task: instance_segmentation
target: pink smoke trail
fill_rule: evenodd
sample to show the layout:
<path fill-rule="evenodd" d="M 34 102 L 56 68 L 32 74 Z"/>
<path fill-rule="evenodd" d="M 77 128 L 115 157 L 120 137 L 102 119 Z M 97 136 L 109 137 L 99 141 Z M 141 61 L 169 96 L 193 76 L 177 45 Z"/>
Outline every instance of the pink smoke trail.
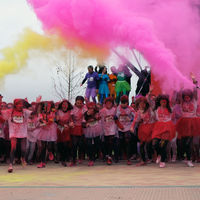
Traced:
<path fill-rule="evenodd" d="M 86 44 L 92 44 L 99 47 L 105 47 L 111 50 L 120 46 L 135 49 L 142 53 L 145 58 L 149 63 L 154 74 L 160 82 L 164 91 L 169 92 L 173 89 L 179 89 L 181 84 L 191 88 L 191 82 L 186 77 L 191 69 L 194 73 L 198 73 L 197 68 L 195 64 L 200 63 L 196 56 L 200 54 L 195 52 L 195 58 L 191 59 L 190 49 L 194 51 L 199 50 L 199 43 L 193 44 L 199 40 L 198 29 L 199 25 L 199 17 L 197 11 L 197 6 L 198 1 L 188 0 L 168 0 L 164 1 L 158 0 L 105 0 L 47 0 L 43 1 L 37 0 L 28 0 L 42 24 L 44 29 L 49 32 L 58 34 L 67 40 L 76 41 L 73 45 L 78 45 L 77 41 L 85 41 Z M 186 29 L 187 37 L 182 32 L 182 38 L 180 34 L 184 27 Z M 189 26 L 192 21 L 192 27 Z M 194 36 L 192 41 L 191 36 Z M 187 11 L 184 15 L 184 11 Z"/>

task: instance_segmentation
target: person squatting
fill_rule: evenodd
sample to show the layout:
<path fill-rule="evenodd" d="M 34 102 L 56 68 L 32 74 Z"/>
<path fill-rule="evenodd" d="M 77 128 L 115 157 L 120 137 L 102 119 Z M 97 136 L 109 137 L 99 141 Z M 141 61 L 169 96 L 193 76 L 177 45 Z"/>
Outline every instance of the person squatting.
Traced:
<path fill-rule="evenodd" d="M 81 96 L 77 96 L 74 105 L 64 98 L 61 102 L 45 101 L 40 101 L 29 103 L 24 99 L 15 99 L 13 103 L 7 103 L 2 101 L 3 96 L 0 96 L 1 107 L 0 120 L 0 155 L 1 163 L 9 163 L 8 172 L 13 172 L 13 164 L 31 165 L 36 162 L 38 168 L 45 168 L 48 162 L 60 163 L 65 167 L 67 166 L 72 167 L 87 161 L 90 167 L 94 165 L 97 160 L 102 161 L 109 165 L 125 160 L 127 165 L 131 165 L 135 159 L 138 166 L 148 165 L 154 162 L 158 164 L 160 168 L 164 168 L 167 162 L 175 162 L 178 160 L 185 162 L 188 167 L 194 167 L 193 162 L 200 162 L 199 152 L 200 132 L 200 104 L 197 93 L 197 83 L 193 79 L 194 85 L 194 89 L 183 89 L 174 92 L 171 96 L 165 94 L 153 95 L 150 88 L 138 90 L 142 92 L 136 96 L 129 106 L 129 99 L 130 85 L 126 78 L 127 74 L 122 69 L 114 70 L 112 74 L 108 76 L 106 67 L 101 68 L 99 73 L 93 71 L 93 67 L 89 66 L 88 71 L 81 85 L 87 81 L 86 97 Z M 96 93 L 98 89 L 99 103 L 96 103 Z M 92 103 L 88 100 L 92 97 Z"/>

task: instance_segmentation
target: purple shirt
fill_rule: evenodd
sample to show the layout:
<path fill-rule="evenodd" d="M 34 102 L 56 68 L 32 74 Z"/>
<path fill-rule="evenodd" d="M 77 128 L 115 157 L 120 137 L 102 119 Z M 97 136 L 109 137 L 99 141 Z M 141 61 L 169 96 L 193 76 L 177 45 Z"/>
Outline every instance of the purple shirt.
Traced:
<path fill-rule="evenodd" d="M 99 79 L 98 73 L 94 72 L 92 73 L 87 73 L 83 81 L 82 82 L 83 85 L 87 79 L 87 87 L 90 88 L 96 88 L 97 86 L 97 82 Z"/>

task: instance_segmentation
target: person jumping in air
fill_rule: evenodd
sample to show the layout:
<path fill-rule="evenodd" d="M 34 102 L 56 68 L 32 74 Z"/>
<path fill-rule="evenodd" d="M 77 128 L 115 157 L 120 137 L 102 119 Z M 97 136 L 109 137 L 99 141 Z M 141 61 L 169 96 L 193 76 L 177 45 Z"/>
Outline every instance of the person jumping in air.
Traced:
<path fill-rule="evenodd" d="M 97 103 L 96 102 L 96 96 L 97 84 L 99 83 L 97 83 L 99 79 L 99 77 L 98 73 L 93 71 L 93 66 L 89 65 L 91 66 L 88 66 L 88 72 L 85 76 L 85 77 L 82 82 L 81 85 L 82 86 L 87 80 L 87 86 L 85 95 L 88 102 L 89 100 L 90 102 L 90 97 L 92 97 L 93 102 Z"/>

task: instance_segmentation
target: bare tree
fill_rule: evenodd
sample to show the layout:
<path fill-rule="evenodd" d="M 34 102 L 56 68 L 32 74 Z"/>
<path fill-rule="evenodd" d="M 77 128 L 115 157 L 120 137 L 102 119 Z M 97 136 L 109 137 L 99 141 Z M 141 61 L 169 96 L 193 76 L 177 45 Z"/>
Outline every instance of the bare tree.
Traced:
<path fill-rule="evenodd" d="M 61 100 L 65 98 L 66 98 L 70 101 L 74 101 L 75 97 L 78 95 L 84 95 L 84 91 L 85 91 L 83 87 L 80 87 L 81 81 L 82 81 L 84 77 L 84 73 L 86 64 L 86 60 L 84 59 L 79 58 L 73 51 L 69 50 L 65 50 L 62 54 L 62 59 L 59 60 L 59 64 L 57 60 L 56 68 L 53 74 L 52 79 L 53 84 L 54 92 L 57 98 Z"/>

